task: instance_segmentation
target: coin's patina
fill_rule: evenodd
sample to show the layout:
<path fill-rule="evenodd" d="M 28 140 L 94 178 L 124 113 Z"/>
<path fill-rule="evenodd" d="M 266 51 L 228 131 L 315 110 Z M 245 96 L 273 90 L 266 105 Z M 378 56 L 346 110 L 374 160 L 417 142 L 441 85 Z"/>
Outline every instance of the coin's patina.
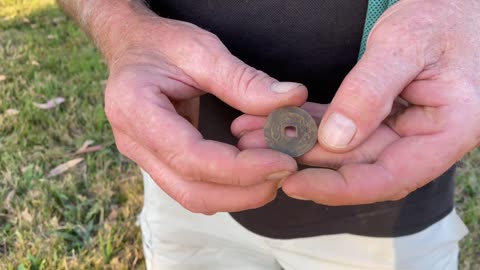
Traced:
<path fill-rule="evenodd" d="M 317 126 L 315 121 L 307 112 L 300 108 L 296 107 L 284 107 L 274 111 L 268 116 L 267 121 L 264 127 L 264 134 L 269 147 L 287 154 L 293 157 L 297 157 L 302 155 L 309 151 L 315 144 L 317 140 Z"/>

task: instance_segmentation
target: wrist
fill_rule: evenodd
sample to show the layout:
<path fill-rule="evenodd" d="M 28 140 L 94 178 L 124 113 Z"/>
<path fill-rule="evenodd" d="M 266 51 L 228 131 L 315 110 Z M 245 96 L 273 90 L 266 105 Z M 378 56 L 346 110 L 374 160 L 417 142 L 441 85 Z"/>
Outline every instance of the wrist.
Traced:
<path fill-rule="evenodd" d="M 142 31 L 142 25 L 151 18 L 160 18 L 149 9 L 142 0 L 123 0 L 115 1 L 107 0 L 103 1 L 93 0 L 84 0 L 81 8 L 77 14 L 77 19 L 81 25 L 90 36 L 104 57 L 109 66 L 113 63 L 118 56 L 129 47 L 133 46 L 140 40 L 139 35 Z"/>

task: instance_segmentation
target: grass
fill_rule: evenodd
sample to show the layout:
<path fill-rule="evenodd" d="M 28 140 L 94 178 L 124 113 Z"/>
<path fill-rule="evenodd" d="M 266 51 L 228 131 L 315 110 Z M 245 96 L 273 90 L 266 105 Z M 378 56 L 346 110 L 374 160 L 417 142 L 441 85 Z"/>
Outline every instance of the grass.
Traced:
<path fill-rule="evenodd" d="M 134 223 L 142 205 L 142 184 L 137 167 L 123 158 L 116 149 L 111 131 L 103 111 L 103 89 L 107 75 L 106 68 L 95 49 L 76 25 L 64 16 L 51 0 L 0 1 L 0 75 L 5 77 L 0 83 L 0 269 L 144 269 L 140 230 Z M 68 172 L 58 177 L 46 178 L 48 171 L 60 164 L 76 157 L 72 154 L 85 140 L 93 140 L 104 147 L 100 151 L 83 155 L 84 161 Z M 41 110 L 33 106 L 34 102 L 43 103 L 57 96 L 65 98 L 66 102 L 51 110 Z M 18 115 L 6 115 L 7 108 L 18 110 Z"/>
<path fill-rule="evenodd" d="M 143 269 L 144 265 L 141 247 L 141 234 L 135 222 L 142 203 L 142 185 L 137 167 L 123 158 L 115 147 L 113 137 L 103 111 L 103 88 L 108 73 L 95 49 L 85 36 L 54 4 L 54 0 L 0 0 L 0 269 Z M 480 152 L 478 148 L 463 160 L 459 169 L 456 194 L 458 210 L 471 232 L 461 243 L 461 270 L 480 270 Z M 47 178 L 48 171 L 62 163 L 77 157 L 72 154 L 85 140 L 92 140 L 104 146 L 100 151 L 83 155 L 84 161 L 68 172 L 53 178 Z M 66 102 L 51 110 L 40 110 L 34 106 L 34 102 L 41 103 L 55 97 L 64 97 Z M 8 108 L 18 110 L 17 115 L 7 115 Z"/>

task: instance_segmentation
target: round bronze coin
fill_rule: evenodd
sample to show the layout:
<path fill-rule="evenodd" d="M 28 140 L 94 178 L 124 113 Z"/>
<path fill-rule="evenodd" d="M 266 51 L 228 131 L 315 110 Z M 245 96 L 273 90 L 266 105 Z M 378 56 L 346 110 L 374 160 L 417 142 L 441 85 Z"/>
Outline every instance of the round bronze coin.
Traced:
<path fill-rule="evenodd" d="M 268 146 L 273 149 L 280 151 L 293 157 L 301 156 L 313 148 L 317 140 L 317 126 L 315 121 L 307 112 L 300 108 L 296 107 L 284 107 L 274 111 L 268 116 L 267 121 L 264 127 L 264 133 Z"/>

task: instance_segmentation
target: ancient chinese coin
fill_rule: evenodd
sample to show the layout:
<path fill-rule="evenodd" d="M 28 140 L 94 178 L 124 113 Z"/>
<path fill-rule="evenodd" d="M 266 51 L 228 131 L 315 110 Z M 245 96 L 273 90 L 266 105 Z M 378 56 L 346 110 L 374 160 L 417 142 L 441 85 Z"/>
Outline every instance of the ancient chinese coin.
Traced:
<path fill-rule="evenodd" d="M 267 121 L 264 127 L 264 134 L 269 147 L 275 150 L 280 151 L 293 157 L 297 157 L 302 155 L 312 149 L 317 140 L 317 126 L 315 121 L 307 112 L 300 108 L 296 107 L 284 107 L 274 111 L 268 116 Z"/>

